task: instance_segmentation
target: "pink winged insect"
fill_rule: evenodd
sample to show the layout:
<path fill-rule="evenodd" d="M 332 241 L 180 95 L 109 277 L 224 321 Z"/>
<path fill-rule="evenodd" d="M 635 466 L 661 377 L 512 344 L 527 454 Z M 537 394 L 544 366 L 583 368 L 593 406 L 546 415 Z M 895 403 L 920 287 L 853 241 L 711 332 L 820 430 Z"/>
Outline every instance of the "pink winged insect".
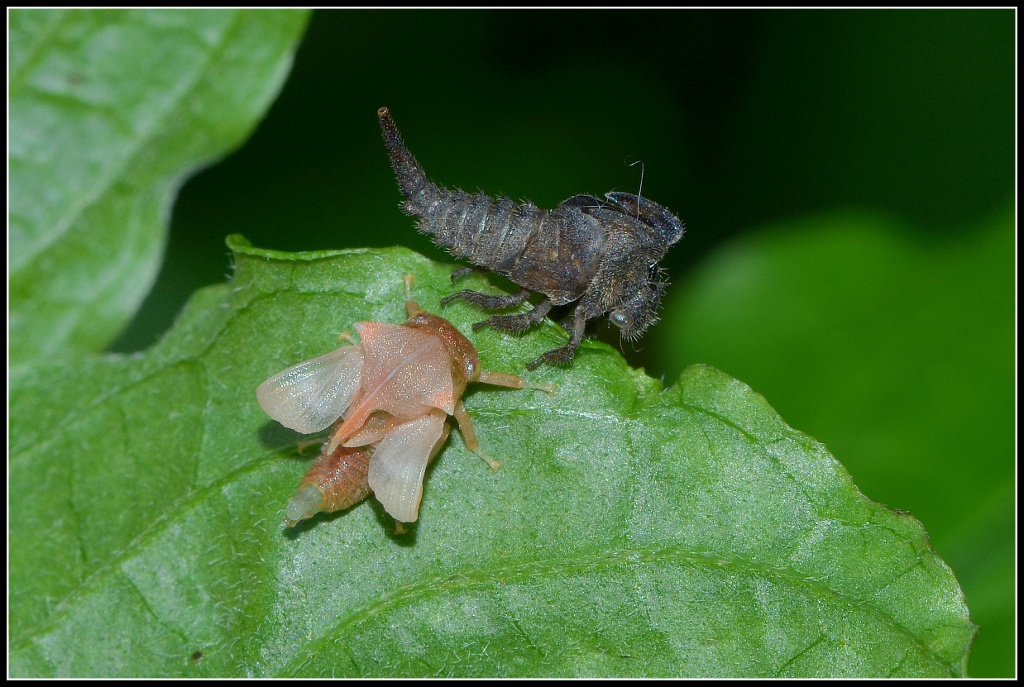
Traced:
<path fill-rule="evenodd" d="M 400 325 L 378 322 L 355 322 L 360 341 L 289 368 L 267 379 L 257 389 L 258 402 L 271 418 L 300 433 L 315 433 L 331 427 L 328 440 L 286 508 L 286 521 L 290 526 L 321 511 L 331 512 L 350 507 L 372 492 L 391 516 L 401 523 L 417 521 L 426 468 L 444 443 L 450 430 L 445 420 L 454 415 L 466 445 L 497 470 L 501 465 L 481 451 L 472 422 L 460 397 L 470 381 L 520 389 L 535 388 L 551 392 L 553 387 L 529 385 L 518 376 L 481 370 L 476 348 L 446 319 L 425 312 L 410 296 L 406 303 L 408 319 Z"/>

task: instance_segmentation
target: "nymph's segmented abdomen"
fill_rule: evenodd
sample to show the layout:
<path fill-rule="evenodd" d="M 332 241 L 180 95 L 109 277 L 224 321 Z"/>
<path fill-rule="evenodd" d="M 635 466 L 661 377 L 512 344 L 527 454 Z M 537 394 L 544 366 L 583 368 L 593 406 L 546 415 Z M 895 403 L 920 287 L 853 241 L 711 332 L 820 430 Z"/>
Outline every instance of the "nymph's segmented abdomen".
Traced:
<path fill-rule="evenodd" d="M 465 258 L 476 265 L 504 275 L 526 289 L 545 294 L 558 306 L 579 298 L 596 270 L 597 255 L 592 242 L 603 237 L 603 229 L 590 218 L 572 209 L 543 210 L 528 202 L 518 204 L 505 197 L 494 199 L 483 194 L 471 195 L 464 192 L 441 190 L 442 199 L 420 218 L 420 230 L 432 236 L 435 242 L 454 255 Z"/>
<path fill-rule="evenodd" d="M 590 195 L 573 196 L 553 210 L 542 210 L 531 202 L 516 203 L 507 197 L 498 198 L 439 187 L 428 179 L 424 171 L 405 145 L 387 108 L 378 110 L 384 141 L 401 191 L 405 197 L 404 210 L 419 219 L 419 230 L 433 237 L 436 244 L 480 267 L 505 275 L 525 289 L 546 295 L 553 304 L 562 305 L 581 297 L 597 270 L 605 229 L 588 211 L 604 202 Z"/>
<path fill-rule="evenodd" d="M 381 108 L 378 113 L 385 145 L 401 192 L 405 198 L 403 209 L 420 220 L 419 229 L 433 237 L 435 243 L 479 266 L 505 274 L 513 270 L 536 232 L 543 228 L 548 212 L 528 202 L 519 204 L 506 197 L 496 199 L 484 194 L 472 194 L 440 187 L 429 180 L 421 166 L 405 145 L 387 108 Z"/>
<path fill-rule="evenodd" d="M 475 264 L 501 273 L 511 270 L 538 229 L 547 213 L 530 204 L 517 204 L 507 197 L 495 199 L 483 194 L 472 195 L 459 190 L 439 189 L 439 200 L 423 213 L 411 212 L 420 219 L 419 230 L 432 236 L 435 242 L 455 255 L 466 258 Z"/>

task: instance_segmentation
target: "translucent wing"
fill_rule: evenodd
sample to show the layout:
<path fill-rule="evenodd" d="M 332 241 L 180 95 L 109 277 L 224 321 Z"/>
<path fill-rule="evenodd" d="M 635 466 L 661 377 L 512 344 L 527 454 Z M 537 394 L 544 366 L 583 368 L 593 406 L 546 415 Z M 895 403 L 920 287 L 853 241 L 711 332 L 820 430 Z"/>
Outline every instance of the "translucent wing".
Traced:
<path fill-rule="evenodd" d="M 349 447 L 359 447 L 368 445 L 379 441 L 397 426 L 406 421 L 395 417 L 383 411 L 374 411 L 359 430 L 345 441 L 344 446 Z"/>
<path fill-rule="evenodd" d="M 329 353 L 293 366 L 269 378 L 257 388 L 258 402 L 268 415 L 286 427 L 305 434 L 321 431 L 336 421 L 346 410 L 359 390 L 364 356 L 362 346 L 344 346 Z"/>
<path fill-rule="evenodd" d="M 444 411 L 436 410 L 428 414 L 412 420 L 396 427 L 377 445 L 370 463 L 368 475 L 368 483 L 375 496 L 389 514 L 400 522 L 416 522 L 423 489 L 423 481 L 425 470 L 433 454 L 446 436 Z"/>

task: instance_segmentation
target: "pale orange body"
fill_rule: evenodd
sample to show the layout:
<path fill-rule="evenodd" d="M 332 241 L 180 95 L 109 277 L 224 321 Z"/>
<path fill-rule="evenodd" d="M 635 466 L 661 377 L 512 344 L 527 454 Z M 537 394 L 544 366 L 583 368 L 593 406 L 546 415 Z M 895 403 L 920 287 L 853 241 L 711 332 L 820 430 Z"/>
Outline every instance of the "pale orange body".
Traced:
<path fill-rule="evenodd" d="M 320 511 L 331 512 L 347 508 L 372 492 L 399 523 L 417 520 L 425 469 L 448 436 L 447 415 L 455 416 L 467 448 L 481 456 L 496 471 L 501 465 L 480 450 L 474 427 L 461 399 L 469 381 L 516 388 L 542 388 L 550 393 L 552 388 L 527 385 L 519 376 L 482 371 L 475 347 L 446 319 L 427 313 L 410 297 L 406 303 L 408 318 L 403 324 L 355 322 L 361 343 L 294 366 L 267 380 L 256 393 L 267 414 L 298 431 L 319 431 L 326 422 L 334 425 L 320 456 L 307 473 L 286 512 L 289 525 Z"/>

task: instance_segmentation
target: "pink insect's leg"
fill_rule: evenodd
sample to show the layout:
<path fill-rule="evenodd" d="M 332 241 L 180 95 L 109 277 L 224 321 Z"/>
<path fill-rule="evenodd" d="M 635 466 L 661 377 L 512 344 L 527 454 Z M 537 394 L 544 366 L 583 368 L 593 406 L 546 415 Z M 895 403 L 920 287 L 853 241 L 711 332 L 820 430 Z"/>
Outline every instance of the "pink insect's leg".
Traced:
<path fill-rule="evenodd" d="M 536 385 L 528 383 L 520 377 L 506 373 L 481 371 L 478 381 L 481 383 L 517 389 L 534 389 L 544 391 L 550 395 L 553 395 L 557 387 L 553 384 Z"/>
<path fill-rule="evenodd" d="M 339 421 L 332 429 L 332 433 L 329 440 L 324 448 L 324 452 L 329 454 L 334 452 L 337 447 L 342 443 L 342 439 L 336 430 L 341 428 L 343 421 Z"/>
<path fill-rule="evenodd" d="M 351 344 L 356 345 L 359 343 L 349 331 L 343 331 L 338 337 L 339 340 L 346 341 Z"/>
<path fill-rule="evenodd" d="M 299 440 L 297 443 L 297 452 L 301 454 L 309 447 L 315 445 L 322 445 L 330 439 L 329 435 L 323 435 L 325 436 L 316 437 L 309 439 Z"/>
<path fill-rule="evenodd" d="M 460 432 L 467 447 L 475 453 L 489 465 L 495 473 L 502 467 L 500 462 L 490 457 L 479 448 L 479 444 L 472 421 L 465 408 L 461 400 L 456 405 L 454 409 L 454 416 L 457 420 Z"/>
<path fill-rule="evenodd" d="M 425 312 L 419 305 L 417 302 L 412 299 L 411 290 L 411 284 L 414 279 L 414 275 L 410 274 L 405 274 L 404 278 L 406 289 L 406 294 L 407 298 L 406 303 L 407 315 L 409 319 Z"/>
<path fill-rule="evenodd" d="M 446 422 L 443 427 L 442 434 L 432 449 L 428 459 L 428 465 L 432 462 L 446 441 L 452 428 Z"/>

